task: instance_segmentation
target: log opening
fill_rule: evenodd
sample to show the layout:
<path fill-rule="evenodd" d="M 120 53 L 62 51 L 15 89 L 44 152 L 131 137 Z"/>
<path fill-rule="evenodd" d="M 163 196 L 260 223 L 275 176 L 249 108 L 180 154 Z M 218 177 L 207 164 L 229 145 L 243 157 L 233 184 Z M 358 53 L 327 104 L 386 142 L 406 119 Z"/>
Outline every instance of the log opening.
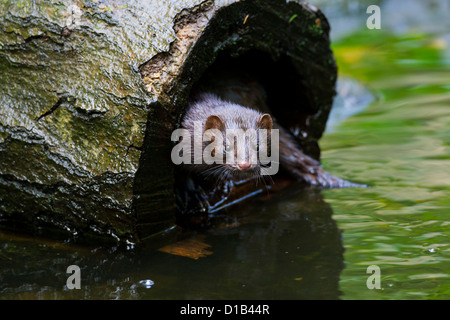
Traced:
<path fill-rule="evenodd" d="M 223 207 L 224 202 L 233 203 L 238 199 L 258 193 L 257 189 L 241 185 L 234 195 L 230 194 L 230 185 L 226 183 L 212 189 L 206 186 L 199 180 L 182 177 L 178 169 L 170 160 L 170 154 L 173 144 L 170 140 L 171 132 L 179 126 L 190 98 L 202 91 L 213 92 L 226 99 L 244 105 L 255 105 L 270 112 L 284 128 L 291 132 L 305 153 L 319 160 L 320 156 L 319 140 L 324 130 L 335 92 L 334 88 L 337 72 L 328 37 L 329 27 L 326 19 L 320 11 L 306 4 L 271 1 L 261 3 L 254 1 L 241 1 L 217 10 L 212 3 L 206 2 L 190 10 L 185 10 L 175 19 L 177 36 L 168 53 L 161 54 L 140 67 L 145 83 L 167 77 L 160 87 L 148 86 L 149 90 L 158 92 L 159 100 L 151 108 L 144 147 L 135 192 L 139 196 L 136 209 L 140 234 L 149 234 L 152 227 L 161 222 L 154 219 L 162 214 L 167 217 L 167 226 L 172 225 L 173 212 L 193 214 L 216 211 Z M 174 194 L 167 193 L 168 188 L 175 190 Z M 154 204 L 150 211 L 148 203 Z"/>

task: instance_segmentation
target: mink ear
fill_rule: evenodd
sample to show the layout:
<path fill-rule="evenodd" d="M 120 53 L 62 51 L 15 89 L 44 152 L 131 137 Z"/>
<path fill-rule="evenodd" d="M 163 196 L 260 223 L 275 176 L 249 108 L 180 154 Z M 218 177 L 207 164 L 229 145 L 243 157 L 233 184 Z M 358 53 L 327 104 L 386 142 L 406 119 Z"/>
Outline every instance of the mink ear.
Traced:
<path fill-rule="evenodd" d="M 261 116 L 260 117 L 258 121 L 258 127 L 262 129 L 272 130 L 273 123 L 272 119 L 270 115 L 266 113 Z"/>
<path fill-rule="evenodd" d="M 208 117 L 205 123 L 204 131 L 205 131 L 209 129 L 218 129 L 222 131 L 223 131 L 224 128 L 224 124 L 220 117 L 219 117 L 215 115 L 212 115 Z"/>

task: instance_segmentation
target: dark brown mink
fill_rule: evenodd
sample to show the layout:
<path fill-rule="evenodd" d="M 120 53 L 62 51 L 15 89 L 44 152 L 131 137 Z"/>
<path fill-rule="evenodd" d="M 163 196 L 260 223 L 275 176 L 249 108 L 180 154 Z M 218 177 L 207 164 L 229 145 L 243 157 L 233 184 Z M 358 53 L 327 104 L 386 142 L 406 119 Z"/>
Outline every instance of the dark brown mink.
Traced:
<path fill-rule="evenodd" d="M 277 124 L 275 120 L 270 114 L 231 102 L 222 99 L 212 93 L 201 93 L 191 100 L 181 123 L 182 128 L 189 130 L 191 137 L 200 134 L 209 129 L 217 129 L 225 135 L 227 129 L 265 129 L 269 132 L 273 129 L 279 129 L 279 166 L 293 178 L 306 184 L 325 188 L 340 187 L 352 187 L 360 185 L 343 180 L 332 175 L 323 170 L 319 162 L 302 152 L 301 148 L 296 144 L 294 139 L 287 131 Z M 234 163 L 208 164 L 203 161 L 198 164 L 194 164 L 194 152 L 192 148 L 192 164 L 183 164 L 183 169 L 188 172 L 210 177 L 214 177 L 219 180 L 231 178 L 236 180 L 254 177 L 264 181 L 265 177 L 261 177 L 261 169 L 265 166 L 259 162 L 249 163 L 248 156 L 242 161 Z M 252 148 L 259 148 L 260 144 L 257 138 L 248 137 L 243 145 L 247 151 Z M 202 123 L 203 131 L 199 132 L 194 130 L 195 121 Z M 224 150 L 228 143 L 224 140 Z M 270 139 L 267 145 L 270 150 Z M 208 144 L 204 143 L 203 148 Z"/>

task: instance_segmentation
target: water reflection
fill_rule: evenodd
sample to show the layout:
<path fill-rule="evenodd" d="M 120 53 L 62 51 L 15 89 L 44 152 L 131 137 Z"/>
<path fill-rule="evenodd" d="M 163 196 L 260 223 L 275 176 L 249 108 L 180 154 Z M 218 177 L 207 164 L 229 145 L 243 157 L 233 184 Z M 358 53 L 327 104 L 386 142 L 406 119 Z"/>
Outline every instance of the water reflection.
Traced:
<path fill-rule="evenodd" d="M 341 233 L 332 217 L 332 209 L 322 198 L 318 190 L 303 190 L 294 184 L 280 192 L 262 197 L 220 216 L 212 217 L 212 228 L 206 231 L 191 233 L 172 246 L 176 246 L 195 239 L 197 244 L 206 245 L 209 254 L 194 259 L 147 248 L 124 251 L 116 248 L 109 250 L 59 245 L 49 242 L 45 243 L 28 238 L 18 238 L 4 233 L 0 254 L 2 269 L 0 276 L 0 298 L 9 299 L 206 299 L 339 299 L 339 276 L 344 266 Z M 69 290 L 66 286 L 66 268 L 73 263 L 81 268 L 81 290 Z M 189 251 L 189 245 L 183 248 Z"/>

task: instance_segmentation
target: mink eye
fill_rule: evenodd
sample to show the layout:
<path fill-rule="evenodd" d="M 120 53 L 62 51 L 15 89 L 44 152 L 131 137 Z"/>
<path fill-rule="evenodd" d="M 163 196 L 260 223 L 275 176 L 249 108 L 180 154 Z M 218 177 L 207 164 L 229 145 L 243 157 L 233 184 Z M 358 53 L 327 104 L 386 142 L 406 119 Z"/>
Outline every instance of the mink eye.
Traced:
<path fill-rule="evenodd" d="M 225 146 L 225 151 L 228 152 L 231 150 L 231 146 L 228 142 Z"/>

